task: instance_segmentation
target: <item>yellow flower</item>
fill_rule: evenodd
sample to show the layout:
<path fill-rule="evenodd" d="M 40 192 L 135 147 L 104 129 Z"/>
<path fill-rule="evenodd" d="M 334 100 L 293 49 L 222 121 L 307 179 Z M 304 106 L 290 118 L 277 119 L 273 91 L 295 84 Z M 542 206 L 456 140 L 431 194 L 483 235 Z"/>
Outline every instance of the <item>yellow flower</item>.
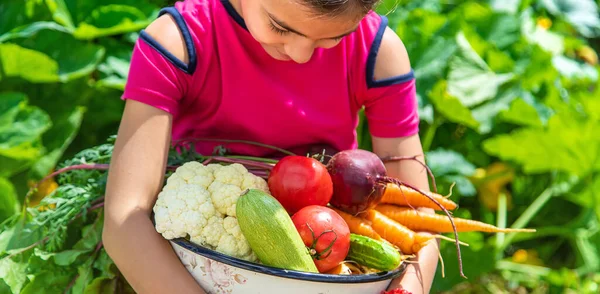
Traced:
<path fill-rule="evenodd" d="M 505 187 L 514 180 L 514 170 L 506 164 L 502 162 L 491 163 L 486 169 L 478 168 L 471 178 L 471 180 L 474 184 L 477 190 L 477 196 L 482 205 L 491 210 L 497 210 L 499 195 L 502 193 L 506 195 L 507 199 L 507 209 L 511 209 L 511 192 Z"/>
<path fill-rule="evenodd" d="M 28 207 L 33 207 L 38 206 L 42 199 L 49 195 L 58 188 L 58 185 L 54 178 L 50 178 L 40 183 L 36 190 L 29 199 Z M 38 183 L 30 180 L 28 183 L 29 187 L 34 187 Z M 55 206 L 53 203 L 49 208 L 54 208 Z M 40 207 L 40 210 L 44 210 L 48 208 Z"/>
<path fill-rule="evenodd" d="M 548 18 L 544 17 L 538 17 L 537 20 L 537 25 L 545 29 L 549 29 L 552 25 L 552 21 Z"/>
<path fill-rule="evenodd" d="M 530 249 L 524 250 L 526 249 L 518 249 L 512 256 L 511 258 L 513 262 L 523 264 L 535 265 L 539 266 L 543 266 L 543 263 L 541 259 L 539 259 L 537 251 Z"/>

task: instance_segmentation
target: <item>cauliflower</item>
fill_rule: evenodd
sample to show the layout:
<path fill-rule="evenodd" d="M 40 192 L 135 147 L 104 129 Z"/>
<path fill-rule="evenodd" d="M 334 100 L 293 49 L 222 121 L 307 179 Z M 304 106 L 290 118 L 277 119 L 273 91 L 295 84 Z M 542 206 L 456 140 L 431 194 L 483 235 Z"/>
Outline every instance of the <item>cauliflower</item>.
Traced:
<path fill-rule="evenodd" d="M 235 163 L 230 165 L 210 164 L 206 166 L 198 162 L 187 162 L 180 167 L 167 179 L 166 184 L 160 193 L 153 209 L 155 216 L 156 229 L 165 239 L 188 238 L 192 242 L 231 256 L 250 261 L 257 261 L 256 255 L 252 251 L 238 224 L 236 216 L 236 202 L 243 191 L 250 188 L 259 189 L 269 193 L 267 182 L 263 179 L 252 174 L 242 165 Z"/>

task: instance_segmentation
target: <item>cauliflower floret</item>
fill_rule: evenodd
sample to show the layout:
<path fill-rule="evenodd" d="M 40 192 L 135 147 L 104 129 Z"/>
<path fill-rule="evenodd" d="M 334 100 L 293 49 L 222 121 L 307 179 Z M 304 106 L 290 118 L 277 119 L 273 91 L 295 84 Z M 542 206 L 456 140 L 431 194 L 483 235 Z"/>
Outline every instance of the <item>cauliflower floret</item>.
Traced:
<path fill-rule="evenodd" d="M 229 165 L 227 166 L 223 166 L 219 169 L 217 169 L 214 173 L 215 178 L 214 181 L 218 181 L 226 184 L 230 184 L 240 187 L 243 180 L 243 174 L 248 172 L 245 167 L 240 164 L 236 164 Z"/>
<path fill-rule="evenodd" d="M 269 190 L 267 182 L 262 178 L 250 173 L 245 173 L 244 176 L 243 181 L 241 186 L 241 190 L 243 191 L 247 189 L 251 189 L 252 188 L 261 190 L 265 192 L 269 193 Z"/>
<path fill-rule="evenodd" d="M 159 193 L 157 201 L 154 208 L 156 228 L 159 233 L 162 233 L 165 238 L 169 239 L 183 237 L 196 234 L 198 229 L 204 227 L 209 219 L 217 213 L 210 199 L 210 194 L 206 189 L 194 184 L 186 184 L 176 189 L 164 190 Z"/>
<path fill-rule="evenodd" d="M 218 164 L 210 164 L 206 166 L 197 162 L 188 162 L 181 166 L 168 178 L 165 186 L 159 194 L 154 208 L 156 229 L 166 239 L 189 237 L 190 241 L 231 256 L 250 261 L 257 261 L 257 257 L 251 249 L 238 224 L 236 216 L 236 202 L 244 190 L 251 188 L 260 189 L 268 193 L 268 186 L 265 180 L 252 174 L 241 164 L 222 165 Z"/>
<path fill-rule="evenodd" d="M 230 184 L 225 184 L 219 181 L 215 181 L 210 185 L 208 189 L 211 193 L 217 197 L 212 197 L 212 201 L 217 211 L 223 214 L 231 216 L 236 216 L 236 203 L 242 192 L 241 187 Z"/>

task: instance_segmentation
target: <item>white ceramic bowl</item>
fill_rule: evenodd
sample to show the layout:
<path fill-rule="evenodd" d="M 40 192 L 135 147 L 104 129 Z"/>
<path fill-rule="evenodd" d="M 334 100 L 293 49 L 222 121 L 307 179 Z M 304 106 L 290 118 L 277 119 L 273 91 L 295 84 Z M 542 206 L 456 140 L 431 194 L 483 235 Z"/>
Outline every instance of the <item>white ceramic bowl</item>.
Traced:
<path fill-rule="evenodd" d="M 255 294 L 332 294 L 336 293 L 351 294 L 378 294 L 389 286 L 391 280 L 401 275 L 404 268 L 404 264 L 397 270 L 364 275 L 337 275 L 321 274 L 287 270 L 262 265 L 235 258 L 195 244 L 184 239 L 169 240 L 177 255 L 188 270 L 202 287 L 206 291 L 210 294 Z"/>

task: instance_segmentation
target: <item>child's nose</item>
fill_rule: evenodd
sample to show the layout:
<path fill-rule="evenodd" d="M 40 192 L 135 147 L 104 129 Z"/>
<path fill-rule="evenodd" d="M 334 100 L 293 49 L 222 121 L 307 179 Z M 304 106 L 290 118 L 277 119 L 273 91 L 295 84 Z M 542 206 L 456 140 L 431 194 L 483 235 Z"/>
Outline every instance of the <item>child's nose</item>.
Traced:
<path fill-rule="evenodd" d="M 295 62 L 300 63 L 305 63 L 309 61 L 314 51 L 314 45 L 311 41 L 303 40 L 302 41 L 292 44 L 286 48 L 286 54 L 290 56 Z"/>

